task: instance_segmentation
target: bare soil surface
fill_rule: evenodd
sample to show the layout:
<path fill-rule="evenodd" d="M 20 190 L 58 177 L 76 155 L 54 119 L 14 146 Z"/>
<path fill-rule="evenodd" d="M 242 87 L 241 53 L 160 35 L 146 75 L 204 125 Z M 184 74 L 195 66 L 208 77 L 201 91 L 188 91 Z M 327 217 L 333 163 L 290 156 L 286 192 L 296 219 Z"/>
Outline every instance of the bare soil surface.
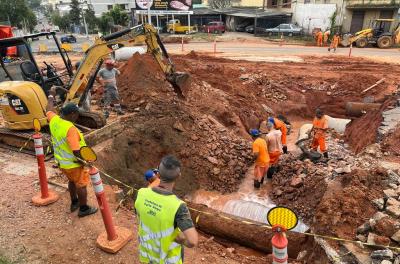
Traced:
<path fill-rule="evenodd" d="M 133 233 L 133 239 L 120 251 L 114 255 L 106 253 L 97 248 L 95 244 L 98 235 L 105 230 L 100 213 L 84 218 L 78 218 L 76 213 L 69 213 L 69 193 L 63 188 L 56 187 L 56 191 L 60 194 L 60 200 L 53 204 L 45 207 L 32 206 L 31 199 L 38 191 L 37 176 L 37 167 L 35 158 L 30 156 L 0 149 L 0 157 L 2 181 L 0 183 L 0 190 L 2 194 L 0 201 L 0 255 L 5 257 L 14 263 L 32 263 L 36 264 L 53 263 L 139 263 L 138 258 L 137 223 L 134 213 L 123 208 L 115 212 L 117 206 L 112 188 L 106 187 L 108 200 L 112 209 L 114 224 L 131 229 Z M 228 264 L 245 263 L 268 263 L 263 255 L 257 256 L 244 250 L 242 255 L 236 252 L 230 253 L 226 248 L 208 237 L 200 236 L 200 246 L 196 249 L 185 249 L 185 256 L 187 263 L 224 263 Z M 90 204 L 97 205 L 91 186 L 88 186 Z M 48 176 L 55 176 L 57 172 L 48 164 L 47 168 Z"/>

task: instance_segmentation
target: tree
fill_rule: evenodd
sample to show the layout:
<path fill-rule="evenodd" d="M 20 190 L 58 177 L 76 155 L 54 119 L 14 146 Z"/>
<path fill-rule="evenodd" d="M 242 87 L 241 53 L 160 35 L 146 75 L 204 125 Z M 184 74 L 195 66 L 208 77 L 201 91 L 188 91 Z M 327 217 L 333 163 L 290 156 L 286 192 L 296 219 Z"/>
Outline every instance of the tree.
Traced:
<path fill-rule="evenodd" d="M 27 0 L 27 3 L 28 7 L 29 7 L 34 10 L 42 9 L 41 8 L 41 0 Z"/>
<path fill-rule="evenodd" d="M 70 16 L 68 15 L 60 16 L 59 13 L 55 12 L 53 12 L 52 16 L 51 14 L 51 19 L 52 23 L 60 28 L 60 30 L 64 31 L 65 32 L 69 29 L 71 22 Z"/>
<path fill-rule="evenodd" d="M 72 0 L 70 6 L 71 9 L 69 13 L 70 18 L 71 22 L 75 24 L 76 25 L 80 25 L 81 23 L 81 9 L 79 5 L 79 1 L 77 0 Z"/>
<path fill-rule="evenodd" d="M 105 35 L 109 33 L 111 28 L 112 20 L 108 12 L 104 12 L 98 21 L 98 26 L 102 34 Z"/>
<path fill-rule="evenodd" d="M 112 19 L 115 25 L 127 26 L 129 19 L 128 14 L 122 10 L 120 6 L 116 5 L 114 8 L 109 11 L 108 10 L 108 14 Z"/>
<path fill-rule="evenodd" d="M 31 30 L 37 23 L 36 17 L 32 10 L 26 4 L 25 0 L 0 0 L 0 21 L 10 21 L 11 25 L 21 28 L 25 25 L 29 26 Z"/>
<path fill-rule="evenodd" d="M 99 22 L 99 20 L 95 15 L 95 13 L 93 9 L 91 8 L 88 9 L 84 11 L 86 12 L 84 14 L 86 22 L 88 26 L 89 31 L 93 31 L 95 29 Z"/>

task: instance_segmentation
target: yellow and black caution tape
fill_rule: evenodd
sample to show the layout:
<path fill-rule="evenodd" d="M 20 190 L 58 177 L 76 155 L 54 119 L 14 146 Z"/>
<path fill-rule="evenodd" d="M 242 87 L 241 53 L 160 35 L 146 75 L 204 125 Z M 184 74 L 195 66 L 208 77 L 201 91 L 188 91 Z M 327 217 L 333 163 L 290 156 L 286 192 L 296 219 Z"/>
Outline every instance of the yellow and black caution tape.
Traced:
<path fill-rule="evenodd" d="M 368 243 L 359 241 L 341 238 L 336 237 L 332 236 L 322 235 L 309 232 L 304 232 L 288 231 L 286 232 L 292 233 L 290 232 L 301 234 L 308 236 L 317 237 L 329 240 L 351 243 L 356 244 L 360 246 L 370 246 L 388 249 L 395 250 L 400 252 L 400 247 L 387 246 Z M 226 215 L 217 214 L 217 215 L 213 214 L 209 212 L 202 211 L 194 208 L 188 207 L 193 211 L 195 211 L 199 213 L 195 220 L 196 224 L 200 221 L 200 214 L 204 214 L 206 215 L 218 217 L 228 220 L 234 221 L 238 221 L 245 224 L 250 225 L 256 226 L 268 229 L 273 229 L 270 225 L 258 223 L 253 222 L 244 220 L 239 220 L 236 218 L 230 217 Z M 117 211 L 120 206 L 121 206 L 123 202 L 128 196 L 132 196 L 135 191 L 139 190 L 119 180 L 104 172 L 99 170 L 100 173 L 118 183 L 129 189 L 124 198 L 117 207 Z"/>

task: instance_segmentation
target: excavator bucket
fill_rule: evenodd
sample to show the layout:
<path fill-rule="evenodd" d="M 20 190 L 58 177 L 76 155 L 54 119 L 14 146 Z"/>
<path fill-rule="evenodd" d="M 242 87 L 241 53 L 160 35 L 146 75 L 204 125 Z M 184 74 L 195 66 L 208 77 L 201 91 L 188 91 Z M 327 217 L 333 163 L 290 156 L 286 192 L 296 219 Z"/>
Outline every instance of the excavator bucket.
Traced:
<path fill-rule="evenodd" d="M 175 72 L 167 76 L 168 81 L 172 84 L 176 93 L 181 97 L 185 97 L 185 96 L 189 90 L 190 86 L 190 76 L 188 73 L 182 72 Z"/>

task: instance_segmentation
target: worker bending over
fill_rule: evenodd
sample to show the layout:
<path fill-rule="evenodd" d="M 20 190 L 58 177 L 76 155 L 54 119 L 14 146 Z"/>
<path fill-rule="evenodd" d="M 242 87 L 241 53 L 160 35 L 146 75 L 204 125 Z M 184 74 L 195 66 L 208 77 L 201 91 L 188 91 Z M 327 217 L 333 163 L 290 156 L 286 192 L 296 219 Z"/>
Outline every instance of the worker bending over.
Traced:
<path fill-rule="evenodd" d="M 151 170 L 147 170 L 144 175 L 145 179 L 148 184 L 148 188 L 149 186 L 150 188 L 159 186 L 160 182 L 159 170 L 157 169 L 149 169 Z"/>
<path fill-rule="evenodd" d="M 87 186 L 90 180 L 89 175 L 89 171 L 80 160 L 82 160 L 80 153 L 80 148 L 86 145 L 83 135 L 73 124 L 79 117 L 79 110 L 78 106 L 72 103 L 69 103 L 62 108 L 60 116 L 55 114 L 54 109 L 54 102 L 55 90 L 51 90 L 48 99 L 47 113 L 54 152 L 54 156 L 58 165 L 62 172 L 69 180 L 68 185 L 71 201 L 70 211 L 73 212 L 79 209 L 78 216 L 82 217 L 93 214 L 97 212 L 97 208 L 88 206 L 87 203 Z"/>
<path fill-rule="evenodd" d="M 316 35 L 317 42 L 317 46 L 320 47 L 322 47 L 323 43 L 323 35 L 322 31 L 319 31 Z"/>
<path fill-rule="evenodd" d="M 336 33 L 333 38 L 331 42 L 331 44 L 329 48 L 328 49 L 329 52 L 332 48 L 333 49 L 335 53 L 336 51 L 336 50 L 340 42 L 340 37 L 339 33 Z"/>
<path fill-rule="evenodd" d="M 282 134 L 281 136 L 282 148 L 283 153 L 287 154 L 288 153 L 287 148 L 287 128 L 285 123 L 281 120 L 277 118 L 271 117 L 269 117 L 267 121 L 273 124 L 275 129 L 280 130 Z"/>
<path fill-rule="evenodd" d="M 181 163 L 173 156 L 166 156 L 161 161 L 159 167 L 160 183 L 158 187 L 148 188 L 141 188 L 138 192 L 137 198 L 135 202 L 135 208 L 139 221 L 139 259 L 141 263 L 176 263 L 178 264 L 183 263 L 183 245 L 190 248 L 197 246 L 198 242 L 198 235 L 191 218 L 187 205 L 172 192 L 176 181 L 181 174 Z"/>
<path fill-rule="evenodd" d="M 326 118 L 321 109 L 317 109 L 316 111 L 316 115 L 313 121 L 313 127 L 311 131 L 311 133 L 313 133 L 312 147 L 316 152 L 318 148 L 319 147 L 325 158 L 328 158 L 328 154 L 326 146 L 326 132 L 328 128 L 328 122 Z"/>
<path fill-rule="evenodd" d="M 120 71 L 114 67 L 115 65 L 112 60 L 108 59 L 105 62 L 106 67 L 102 69 L 98 72 L 98 76 L 96 79 L 103 87 L 103 111 L 105 118 L 109 118 L 111 108 L 110 107 L 111 103 L 113 103 L 116 111 L 119 116 L 124 114 L 121 108 L 120 102 L 120 98 L 119 93 L 117 88 L 116 75 L 120 75 Z"/>
<path fill-rule="evenodd" d="M 264 180 L 264 177 L 268 169 L 270 160 L 268 152 L 268 149 L 266 140 L 261 137 L 261 134 L 259 130 L 255 129 L 251 129 L 250 134 L 254 140 L 252 147 L 253 157 L 255 161 L 254 176 L 254 188 L 259 189 Z"/>
<path fill-rule="evenodd" d="M 267 173 L 267 178 L 271 179 L 273 175 L 276 171 L 278 166 L 280 155 L 281 157 L 282 151 L 282 147 L 281 138 L 282 132 L 279 130 L 275 129 L 273 124 L 269 122 L 268 121 L 267 126 L 268 133 L 266 136 L 268 149 L 269 159 L 270 157 L 269 167 Z"/>

